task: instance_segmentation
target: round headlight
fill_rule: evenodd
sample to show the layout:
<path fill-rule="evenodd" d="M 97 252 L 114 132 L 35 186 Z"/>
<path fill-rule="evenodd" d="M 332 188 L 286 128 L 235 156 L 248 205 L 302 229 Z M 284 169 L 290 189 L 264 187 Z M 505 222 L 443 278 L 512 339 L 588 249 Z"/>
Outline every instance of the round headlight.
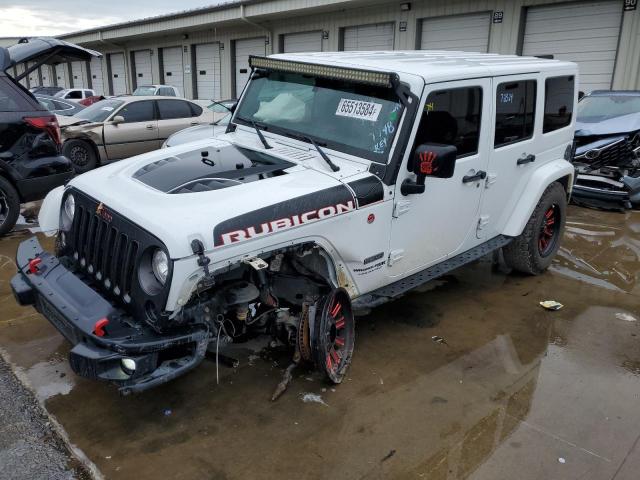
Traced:
<path fill-rule="evenodd" d="M 74 217 L 75 211 L 75 199 L 73 195 L 74 194 L 69 194 L 66 198 L 64 204 L 64 210 L 66 215 L 70 222 L 72 222 Z"/>
<path fill-rule="evenodd" d="M 154 275 L 159 282 L 164 285 L 167 279 L 168 274 L 169 270 L 169 261 L 167 256 L 165 252 L 161 249 L 157 249 L 154 253 L 152 259 L 152 268 Z"/>

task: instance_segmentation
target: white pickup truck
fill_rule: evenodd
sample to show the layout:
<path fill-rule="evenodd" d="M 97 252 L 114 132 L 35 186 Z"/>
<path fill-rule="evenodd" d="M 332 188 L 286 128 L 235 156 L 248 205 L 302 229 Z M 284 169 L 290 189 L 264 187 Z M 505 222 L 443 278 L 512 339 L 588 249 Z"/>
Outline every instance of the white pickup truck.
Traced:
<path fill-rule="evenodd" d="M 18 273 L 10 283 L 20 304 L 33 304 L 73 345 L 69 361 L 77 374 L 115 383 L 122 394 L 142 391 L 175 378 L 200 364 L 209 349 L 265 334 L 291 347 L 293 362 L 311 361 L 332 383 L 342 382 L 354 352 L 354 311 L 372 308 L 499 248 L 507 264 L 517 271 L 539 275 L 550 265 L 561 240 L 574 172 L 571 162 L 579 70 L 573 63 L 535 58 L 455 52 L 395 51 L 289 54 L 250 58 L 252 74 L 224 135 L 143 154 L 81 175 L 48 195 L 40 213 L 41 228 L 57 234 L 56 255 L 43 251 L 35 237 L 20 244 L 17 254 Z"/>

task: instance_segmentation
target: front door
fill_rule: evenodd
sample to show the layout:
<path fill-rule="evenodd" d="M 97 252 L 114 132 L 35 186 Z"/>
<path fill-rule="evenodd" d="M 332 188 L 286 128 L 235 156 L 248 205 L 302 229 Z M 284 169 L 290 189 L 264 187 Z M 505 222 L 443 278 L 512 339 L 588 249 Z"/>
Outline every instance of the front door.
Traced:
<path fill-rule="evenodd" d="M 104 138 L 108 160 L 114 160 L 126 158 L 159 148 L 158 127 L 155 113 L 154 102 L 150 100 L 132 102 L 123 106 L 114 116 L 120 116 L 124 117 L 124 122 L 117 124 L 107 120 L 104 125 Z"/>
<path fill-rule="evenodd" d="M 415 175 L 407 170 L 406 162 L 402 165 L 396 185 L 395 198 L 396 204 L 392 223 L 389 264 L 391 277 L 403 276 L 423 269 L 471 247 L 476 244 L 475 233 L 479 219 L 479 205 L 485 186 L 485 174 L 488 162 L 488 152 L 489 120 L 491 116 L 491 83 L 489 79 L 477 79 L 428 85 L 426 98 L 421 106 L 421 117 L 410 154 L 414 152 L 417 145 L 431 143 L 454 145 L 458 151 L 454 175 L 447 179 L 426 177 L 424 193 L 405 196 L 400 191 L 403 180 L 407 178 L 414 179 Z"/>

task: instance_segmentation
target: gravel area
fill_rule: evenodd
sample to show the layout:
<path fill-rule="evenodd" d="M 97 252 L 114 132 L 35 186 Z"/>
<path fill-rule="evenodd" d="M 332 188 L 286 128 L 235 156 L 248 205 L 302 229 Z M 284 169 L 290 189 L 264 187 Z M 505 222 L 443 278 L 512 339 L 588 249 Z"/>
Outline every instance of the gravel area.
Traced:
<path fill-rule="evenodd" d="M 38 480 L 57 480 L 86 479 L 90 478 L 70 455 L 64 443 L 55 432 L 43 410 L 31 392 L 21 384 L 4 360 L 0 356 L 0 479 L 5 480 L 21 479 Z"/>

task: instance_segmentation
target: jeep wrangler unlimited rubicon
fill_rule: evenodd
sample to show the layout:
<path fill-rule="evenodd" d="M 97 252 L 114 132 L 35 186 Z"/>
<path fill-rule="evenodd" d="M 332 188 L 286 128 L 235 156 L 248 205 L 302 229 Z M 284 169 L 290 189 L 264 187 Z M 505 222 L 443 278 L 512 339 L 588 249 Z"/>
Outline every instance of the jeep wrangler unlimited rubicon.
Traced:
<path fill-rule="evenodd" d="M 77 374 L 115 383 L 122 394 L 138 392 L 171 380 L 197 366 L 209 349 L 266 334 L 291 347 L 295 362 L 310 361 L 332 382 L 340 383 L 351 360 L 354 347 L 354 313 L 387 302 L 422 284 L 499 248 L 512 269 L 538 275 L 550 265 L 561 239 L 574 170 L 571 164 L 578 67 L 571 63 L 534 58 L 455 52 L 396 51 L 289 54 L 250 58 L 252 74 L 224 135 L 144 154 L 79 176 L 47 196 L 40 214 L 41 228 L 57 234 L 55 255 L 44 251 L 35 237 L 21 243 L 17 252 L 18 274 L 10 281 L 18 303 L 33 305 L 73 344 L 69 362 Z"/>

